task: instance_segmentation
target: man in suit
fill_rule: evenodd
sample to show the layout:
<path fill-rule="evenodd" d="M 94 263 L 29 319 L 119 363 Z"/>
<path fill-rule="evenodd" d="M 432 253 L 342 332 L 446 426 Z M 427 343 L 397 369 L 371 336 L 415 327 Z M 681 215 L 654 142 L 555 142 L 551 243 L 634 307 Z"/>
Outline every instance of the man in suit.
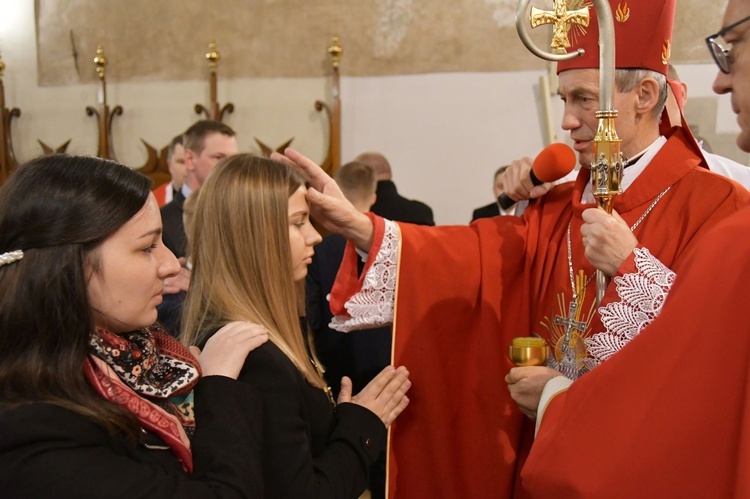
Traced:
<path fill-rule="evenodd" d="M 185 155 L 183 144 L 183 136 L 180 134 L 173 138 L 168 148 L 167 155 L 167 165 L 171 178 L 170 182 L 161 185 L 152 191 L 156 197 L 159 207 L 161 207 L 172 201 L 174 198 L 182 196 L 181 189 L 185 181 L 186 170 L 184 157 Z"/>
<path fill-rule="evenodd" d="M 495 201 L 485 206 L 475 209 L 472 216 L 472 222 L 480 218 L 489 218 L 500 215 L 501 213 L 500 207 L 497 201 L 498 197 L 504 192 L 503 185 L 503 174 L 508 169 L 508 164 L 497 169 L 494 174 L 493 181 L 493 193 Z M 510 214 L 510 213 L 503 211 L 502 214 Z"/>
<path fill-rule="evenodd" d="M 381 154 L 376 152 L 365 152 L 356 157 L 354 161 L 362 163 L 372 168 L 375 173 L 377 181 L 377 200 L 371 208 L 372 212 L 390 220 L 425 225 L 435 225 L 432 209 L 427 205 L 419 201 L 406 199 L 399 194 L 392 178 L 392 173 L 390 165 L 386 158 Z"/>
<path fill-rule="evenodd" d="M 174 199 L 161 208 L 163 227 L 163 242 L 178 257 L 185 257 L 187 248 L 187 243 L 183 219 L 183 203 L 191 193 L 199 188 L 215 165 L 222 159 L 237 154 L 238 148 L 235 132 L 228 126 L 218 121 L 202 120 L 192 125 L 183 135 L 184 139 L 186 178 L 181 190 L 182 196 Z"/>

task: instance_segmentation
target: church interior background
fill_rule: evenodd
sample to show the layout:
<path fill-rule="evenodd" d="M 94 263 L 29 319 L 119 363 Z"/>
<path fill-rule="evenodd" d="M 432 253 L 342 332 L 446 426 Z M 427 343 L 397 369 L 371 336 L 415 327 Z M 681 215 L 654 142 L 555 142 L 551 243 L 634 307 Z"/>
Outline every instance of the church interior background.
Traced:
<path fill-rule="evenodd" d="M 51 149 L 77 154 L 97 154 L 102 144 L 102 126 L 110 155 L 135 169 L 152 164 L 172 137 L 216 109 L 223 120 L 237 131 L 241 150 L 260 153 L 264 146 L 274 150 L 291 140 L 291 145 L 320 163 L 333 155 L 342 163 L 367 150 L 381 151 L 389 158 L 401 194 L 431 204 L 438 224 L 466 224 L 473 209 L 491 201 L 492 174 L 497 167 L 521 156 L 533 156 L 549 141 L 565 141 L 568 135 L 559 128 L 562 106 L 555 95 L 554 71 L 528 52 L 519 41 L 514 26 L 515 0 L 197 0 L 17 0 L 0 2 L 0 47 L 5 119 L 9 120 L 13 156 L 19 163 Z M 677 9 L 671 59 L 689 88 L 687 120 L 713 151 L 748 165 L 748 156 L 733 145 L 738 128 L 727 96 L 715 96 L 710 88 L 716 72 L 703 39 L 720 28 L 723 6 L 707 0 L 680 0 Z M 531 4 L 548 9 L 552 1 L 538 0 Z M 535 33 L 541 46 L 550 31 Z M 94 62 L 99 46 L 100 66 Z M 106 74 L 103 82 L 96 67 Z"/>

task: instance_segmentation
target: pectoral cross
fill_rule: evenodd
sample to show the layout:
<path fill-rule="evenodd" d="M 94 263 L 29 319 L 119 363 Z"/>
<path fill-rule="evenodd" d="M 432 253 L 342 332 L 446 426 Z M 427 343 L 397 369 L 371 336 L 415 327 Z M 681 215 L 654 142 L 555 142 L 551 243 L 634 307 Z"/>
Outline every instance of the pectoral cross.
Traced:
<path fill-rule="evenodd" d="M 586 321 L 576 321 L 575 318 L 578 306 L 577 300 L 573 299 L 570 303 L 569 310 L 567 318 L 556 316 L 554 321 L 555 325 L 561 325 L 566 327 L 564 342 L 564 349 L 568 347 L 574 331 L 584 331 L 586 327 Z"/>
<path fill-rule="evenodd" d="M 561 349 L 563 356 L 559 363 L 562 372 L 569 376 L 578 371 L 577 362 L 575 352 L 570 348 L 573 332 L 578 331 L 583 332 L 586 327 L 586 321 L 576 321 L 575 319 L 578 306 L 577 299 L 574 297 L 570 304 L 567 318 L 559 316 L 555 316 L 555 325 L 560 325 L 565 326 L 566 330 L 563 340 L 563 344 Z"/>
<path fill-rule="evenodd" d="M 553 24 L 553 36 L 550 46 L 556 54 L 564 54 L 571 45 L 568 35 L 572 25 L 575 24 L 588 27 L 590 19 L 588 6 L 572 11 L 567 11 L 567 0 L 554 0 L 554 11 L 545 11 L 532 7 L 530 22 L 532 28 L 547 24 Z"/>

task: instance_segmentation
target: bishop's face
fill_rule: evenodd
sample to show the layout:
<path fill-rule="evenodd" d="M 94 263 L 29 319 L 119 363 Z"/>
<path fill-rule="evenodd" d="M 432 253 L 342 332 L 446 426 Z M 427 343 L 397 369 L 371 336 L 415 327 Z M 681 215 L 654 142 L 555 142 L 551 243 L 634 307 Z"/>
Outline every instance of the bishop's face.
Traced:
<path fill-rule="evenodd" d="M 741 130 L 737 139 L 737 146 L 744 151 L 750 152 L 750 46 L 748 46 L 750 35 L 750 21 L 741 24 L 727 32 L 723 37 L 717 40 L 724 48 L 729 50 L 728 59 L 730 63 L 730 74 L 725 74 L 719 70 L 713 85 L 714 91 L 719 94 L 731 93 L 732 108 L 737 115 L 737 120 Z M 724 27 L 729 26 L 750 16 L 750 3 L 745 0 L 729 0 L 723 22 Z"/>
<path fill-rule="evenodd" d="M 573 148 L 579 153 L 579 163 L 584 167 L 589 168 L 593 158 L 593 152 L 594 140 L 598 126 L 598 119 L 595 114 L 599 108 L 599 69 L 570 69 L 560 73 L 558 94 L 564 103 L 564 111 L 562 123 L 562 128 L 570 132 L 570 136 L 573 142 Z M 634 90 L 630 92 L 615 92 L 615 100 L 614 105 L 618 112 L 618 116 L 615 120 L 615 125 L 618 135 L 621 140 L 621 149 L 625 158 L 641 151 L 640 142 L 635 140 L 637 133 L 634 99 L 636 98 Z"/>

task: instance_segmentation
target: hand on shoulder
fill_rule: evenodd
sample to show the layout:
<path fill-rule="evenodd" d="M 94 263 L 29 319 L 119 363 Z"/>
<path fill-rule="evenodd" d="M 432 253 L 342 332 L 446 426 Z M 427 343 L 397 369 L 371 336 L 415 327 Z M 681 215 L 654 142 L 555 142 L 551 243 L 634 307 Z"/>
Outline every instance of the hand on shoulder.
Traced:
<path fill-rule="evenodd" d="M 217 331 L 206 343 L 202 351 L 196 346 L 190 347 L 192 353 L 198 358 L 204 376 L 219 375 L 237 379 L 247 356 L 250 352 L 264 343 L 268 340 L 268 330 L 263 326 L 254 323 L 242 321 L 236 321 L 229 323 Z"/>

